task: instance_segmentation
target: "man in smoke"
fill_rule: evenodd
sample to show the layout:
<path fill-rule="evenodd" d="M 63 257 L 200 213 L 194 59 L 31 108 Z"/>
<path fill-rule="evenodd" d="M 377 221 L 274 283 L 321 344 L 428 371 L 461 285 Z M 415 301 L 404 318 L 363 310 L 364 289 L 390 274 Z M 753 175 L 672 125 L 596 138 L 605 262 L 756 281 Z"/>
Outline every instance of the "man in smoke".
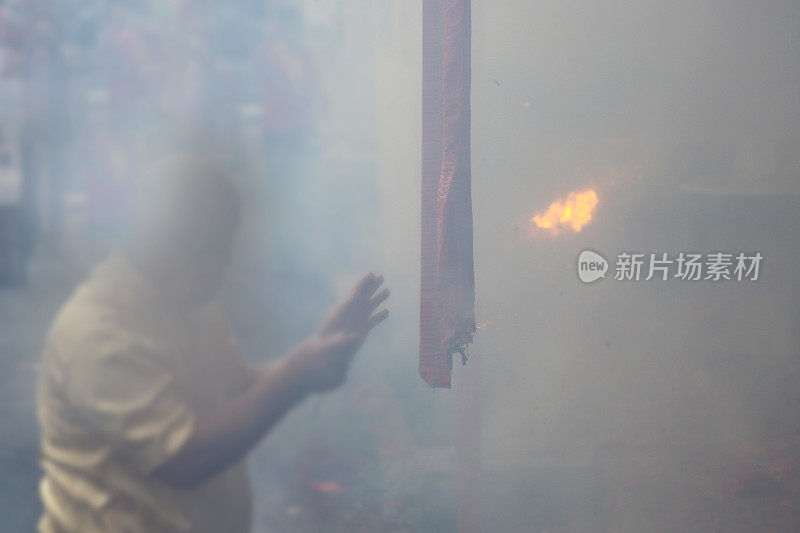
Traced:
<path fill-rule="evenodd" d="M 46 339 L 38 391 L 38 414 L 42 430 L 42 463 L 44 474 L 40 489 L 44 510 L 38 531 L 45 533 L 146 532 L 247 532 L 250 527 L 250 495 L 242 458 L 291 409 L 312 394 L 333 390 L 344 382 L 349 364 L 371 329 L 388 316 L 388 309 L 375 312 L 388 295 L 381 276 L 367 274 L 326 317 L 316 335 L 267 367 L 256 370 L 239 358 L 214 299 L 231 254 L 231 245 L 239 220 L 239 199 L 230 180 L 213 161 L 189 156 L 176 156 L 162 162 L 152 174 L 139 205 L 133 231 L 122 246 L 79 287 L 58 314 Z"/>

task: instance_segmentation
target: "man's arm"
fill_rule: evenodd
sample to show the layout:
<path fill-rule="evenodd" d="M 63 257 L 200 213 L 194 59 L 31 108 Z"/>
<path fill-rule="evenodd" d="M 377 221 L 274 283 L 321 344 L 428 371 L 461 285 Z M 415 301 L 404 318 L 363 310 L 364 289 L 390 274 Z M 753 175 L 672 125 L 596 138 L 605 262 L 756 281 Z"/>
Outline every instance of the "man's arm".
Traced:
<path fill-rule="evenodd" d="M 267 367 L 246 392 L 215 411 L 196 420 L 191 434 L 187 441 L 175 455 L 155 470 L 154 476 L 175 488 L 189 489 L 212 477 L 240 459 L 249 450 L 282 418 L 285 413 L 311 393 L 335 387 L 343 380 L 343 371 L 338 369 L 353 350 L 354 340 L 342 334 L 332 337 L 311 340 L 300 345 L 289 355 Z"/>
<path fill-rule="evenodd" d="M 290 409 L 312 393 L 333 390 L 345 381 L 350 362 L 372 328 L 388 316 L 388 309 L 372 315 L 372 311 L 388 294 L 377 300 L 370 297 L 379 284 L 373 275 L 372 291 L 364 290 L 364 280 L 345 298 L 346 306 L 341 304 L 333 310 L 334 315 L 344 308 L 348 310 L 348 324 L 329 328 L 323 334 L 301 344 L 288 355 L 266 368 L 246 392 L 213 412 L 196 420 L 189 438 L 177 453 L 154 471 L 156 477 L 170 486 L 181 489 L 193 488 L 236 462 L 254 446 Z M 358 319 L 352 317 L 353 309 L 367 312 L 357 313 Z"/>

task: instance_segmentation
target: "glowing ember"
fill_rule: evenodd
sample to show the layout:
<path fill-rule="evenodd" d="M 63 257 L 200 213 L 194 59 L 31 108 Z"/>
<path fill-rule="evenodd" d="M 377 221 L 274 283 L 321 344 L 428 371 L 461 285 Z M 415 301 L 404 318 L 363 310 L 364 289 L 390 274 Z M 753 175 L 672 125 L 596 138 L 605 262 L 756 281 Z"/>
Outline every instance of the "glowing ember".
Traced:
<path fill-rule="evenodd" d="M 549 230 L 552 234 L 556 234 L 562 229 L 571 228 L 574 232 L 578 232 L 591 221 L 594 210 L 598 202 L 598 196 L 592 188 L 581 192 L 572 192 L 563 200 L 558 200 L 552 203 L 545 212 L 535 215 L 531 220 L 538 228 Z"/>
<path fill-rule="evenodd" d="M 318 481 L 314 480 L 304 480 L 304 484 L 313 491 L 324 494 L 337 494 L 343 491 L 342 487 L 335 481 L 331 480 Z"/>

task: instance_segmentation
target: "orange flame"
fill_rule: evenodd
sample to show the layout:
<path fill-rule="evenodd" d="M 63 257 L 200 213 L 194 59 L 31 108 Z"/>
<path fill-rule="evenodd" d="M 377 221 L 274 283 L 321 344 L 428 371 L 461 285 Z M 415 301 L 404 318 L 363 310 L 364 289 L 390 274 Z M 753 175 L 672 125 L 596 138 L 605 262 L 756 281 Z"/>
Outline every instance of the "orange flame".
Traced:
<path fill-rule="evenodd" d="M 582 228 L 592 220 L 593 212 L 599 201 L 596 193 L 592 188 L 579 192 L 572 192 L 563 200 L 557 200 L 551 204 L 545 212 L 536 215 L 530 220 L 539 228 L 547 230 L 556 235 L 561 229 L 570 228 L 575 232 L 580 232 Z"/>

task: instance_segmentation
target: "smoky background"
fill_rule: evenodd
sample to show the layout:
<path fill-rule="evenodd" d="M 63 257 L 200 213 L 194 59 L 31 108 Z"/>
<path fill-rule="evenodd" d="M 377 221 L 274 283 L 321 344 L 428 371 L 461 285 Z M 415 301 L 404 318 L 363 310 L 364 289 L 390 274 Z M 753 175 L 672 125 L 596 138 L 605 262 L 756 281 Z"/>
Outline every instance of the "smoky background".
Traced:
<path fill-rule="evenodd" d="M 501 2 L 473 1 L 472 155 L 478 333 L 470 353 L 480 360 L 484 531 L 558 532 L 793 531 L 800 522 L 800 428 L 798 424 L 798 234 L 800 114 L 800 10 L 794 2 Z M 24 203 L 24 156 L 43 162 L 36 209 L 42 225 L 30 256 L 27 285 L 0 292 L 2 492 L 3 531 L 29 531 L 36 519 L 37 443 L 33 390 L 38 353 L 49 319 L 72 288 L 107 251 L 124 225 L 127 192 L 146 161 L 199 134 L 231 162 L 245 201 L 245 218 L 223 299 L 244 354 L 260 362 L 280 356 L 315 329 L 329 305 L 366 269 L 384 273 L 392 293 L 390 318 L 364 346 L 343 389 L 308 402 L 289 416 L 249 457 L 256 507 L 256 531 L 456 531 L 455 483 L 459 387 L 478 365 L 455 366 L 453 390 L 432 392 L 418 376 L 421 3 L 402 1 L 316 2 L 168 2 L 4 2 L 2 109 L 4 203 Z M 614 281 L 613 258 L 620 252 L 760 252 L 764 257 L 760 279 L 754 282 Z M 600 202 L 583 230 L 552 235 L 534 228 L 530 219 L 557 199 L 587 187 L 596 190 Z M 612 264 L 608 280 L 585 286 L 575 276 L 575 257 L 586 247 L 600 251 Z M 47 193 L 61 198 L 61 214 L 48 208 Z"/>

